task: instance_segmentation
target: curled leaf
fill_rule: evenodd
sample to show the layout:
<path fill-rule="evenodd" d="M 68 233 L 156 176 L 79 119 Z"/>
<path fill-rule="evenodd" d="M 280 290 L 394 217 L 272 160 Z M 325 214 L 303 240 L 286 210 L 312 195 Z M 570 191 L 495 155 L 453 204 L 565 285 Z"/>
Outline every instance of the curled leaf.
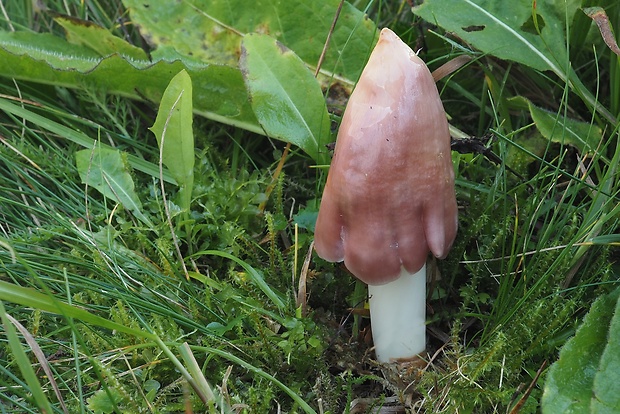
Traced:
<path fill-rule="evenodd" d="M 607 46 L 617 55 L 620 56 L 620 49 L 616 41 L 611 24 L 610 25 L 609 19 L 604 9 L 600 7 L 589 7 L 583 9 L 584 13 L 589 17 L 594 20 L 598 27 L 602 37 Z"/>

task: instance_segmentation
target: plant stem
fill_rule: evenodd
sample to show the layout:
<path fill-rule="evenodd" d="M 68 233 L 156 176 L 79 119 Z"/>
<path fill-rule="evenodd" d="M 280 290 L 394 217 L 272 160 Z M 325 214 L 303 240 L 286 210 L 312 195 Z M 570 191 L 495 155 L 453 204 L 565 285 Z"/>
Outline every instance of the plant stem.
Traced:
<path fill-rule="evenodd" d="M 372 331 L 375 348 L 376 357 L 379 362 L 390 362 L 394 359 L 410 358 L 424 351 L 426 347 L 425 322 L 426 292 L 426 266 L 424 265 L 418 272 L 410 274 L 403 268 L 398 279 L 387 284 L 377 286 L 369 285 L 369 299 Z"/>

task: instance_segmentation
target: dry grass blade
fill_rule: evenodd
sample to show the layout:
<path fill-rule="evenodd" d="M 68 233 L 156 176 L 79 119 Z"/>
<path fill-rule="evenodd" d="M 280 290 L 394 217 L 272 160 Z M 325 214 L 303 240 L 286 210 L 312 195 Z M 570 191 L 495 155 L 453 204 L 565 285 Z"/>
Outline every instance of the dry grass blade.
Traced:
<path fill-rule="evenodd" d="M 310 245 L 304 261 L 300 275 L 296 304 L 297 308 L 301 308 L 301 312 L 302 316 L 306 316 L 307 312 L 307 276 L 314 246 L 314 240 L 310 244 Z"/>
<path fill-rule="evenodd" d="M 471 57 L 464 55 L 459 56 L 450 60 L 432 72 L 432 76 L 435 82 L 451 74 L 466 64 L 471 61 Z"/>
<path fill-rule="evenodd" d="M 315 78 L 319 72 L 321 67 L 327 50 L 338 19 L 342 9 L 345 0 L 341 0 L 335 14 L 330 28 L 322 51 L 318 61 L 315 73 Z"/>
<path fill-rule="evenodd" d="M 547 364 L 547 361 L 543 361 L 542 365 L 541 365 L 532 381 L 521 398 L 508 414 L 518 414 L 526 401 L 529 397 L 532 390 L 536 384 L 539 378 Z"/>
<path fill-rule="evenodd" d="M 56 382 L 48 361 L 35 339 L 25 327 L 17 320 L 7 313 L 6 316 L 11 322 L 20 332 L 30 347 L 45 373 L 51 385 L 64 413 L 69 413 L 63 399 L 61 392 Z"/>

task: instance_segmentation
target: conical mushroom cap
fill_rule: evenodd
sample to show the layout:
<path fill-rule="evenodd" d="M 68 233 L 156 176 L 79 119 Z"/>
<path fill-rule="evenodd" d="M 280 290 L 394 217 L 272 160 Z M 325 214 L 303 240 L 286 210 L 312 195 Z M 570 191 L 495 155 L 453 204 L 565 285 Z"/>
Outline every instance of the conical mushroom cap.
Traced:
<path fill-rule="evenodd" d="M 368 284 L 385 284 L 397 278 L 403 267 L 410 273 L 417 272 L 424 264 L 429 251 L 439 258 L 445 258 L 452 244 L 457 230 L 457 209 L 448 125 L 443 107 L 433 78 L 423 61 L 389 29 L 383 29 L 367 64 L 349 101 L 339 130 L 334 155 L 323 195 L 315 231 L 315 249 L 320 257 L 335 262 L 344 261 L 345 265 L 357 277 Z"/>

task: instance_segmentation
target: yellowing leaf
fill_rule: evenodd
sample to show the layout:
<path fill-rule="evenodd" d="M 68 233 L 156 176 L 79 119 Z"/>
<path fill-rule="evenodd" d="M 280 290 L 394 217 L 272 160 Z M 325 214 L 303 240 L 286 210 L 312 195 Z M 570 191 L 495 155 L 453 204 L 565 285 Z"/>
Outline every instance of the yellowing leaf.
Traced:
<path fill-rule="evenodd" d="M 340 0 L 321 0 L 317 1 L 297 0 L 278 1 L 256 0 L 250 3 L 243 0 L 194 0 L 149 2 L 138 0 L 122 0 L 130 14 L 132 22 L 138 26 L 142 34 L 155 49 L 152 55 L 157 56 L 157 48 L 173 48 L 182 55 L 193 56 L 204 62 L 231 65 L 237 65 L 242 38 L 247 34 L 254 33 L 266 34 L 276 39 L 293 51 L 309 66 L 314 68 L 317 64 Z M 334 29 L 322 68 L 329 73 L 333 73 L 352 82 L 357 80 L 378 34 L 374 23 L 363 13 L 346 1 Z"/>
<path fill-rule="evenodd" d="M 138 47 L 134 46 L 122 39 L 114 35 L 109 31 L 91 22 L 82 20 L 69 16 L 59 16 L 54 19 L 58 23 L 65 29 L 67 40 L 73 44 L 86 46 L 96 52 L 103 57 L 114 54 L 118 54 L 132 58 L 145 60 L 148 58 L 146 52 Z"/>

